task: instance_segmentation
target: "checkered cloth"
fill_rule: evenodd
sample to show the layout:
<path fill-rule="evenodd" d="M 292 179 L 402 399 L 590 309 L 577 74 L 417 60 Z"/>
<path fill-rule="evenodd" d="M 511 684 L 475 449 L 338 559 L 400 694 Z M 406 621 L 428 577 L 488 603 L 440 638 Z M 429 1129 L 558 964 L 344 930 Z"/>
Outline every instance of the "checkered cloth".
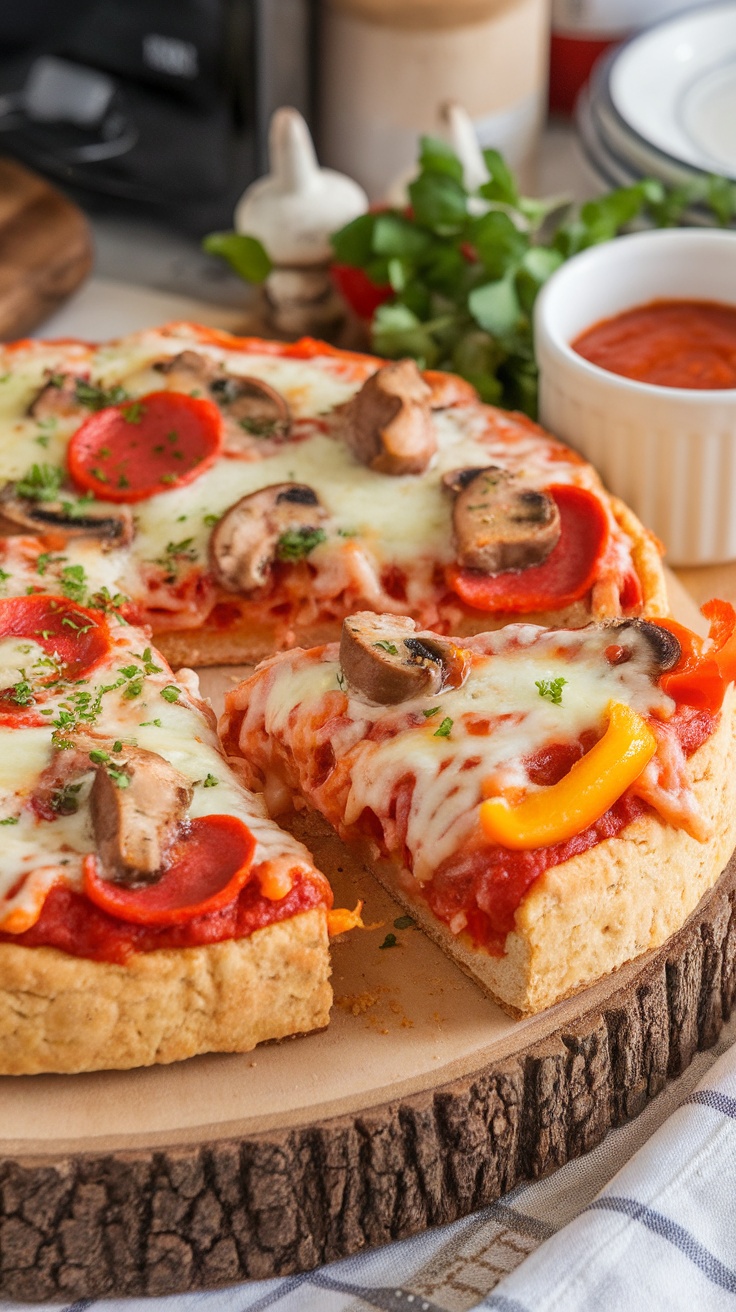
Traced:
<path fill-rule="evenodd" d="M 501 1202 L 458 1223 L 302 1275 L 202 1294 L 156 1299 L 104 1300 L 95 1312 L 341 1312 L 469 1312 L 488 1308 L 501 1312 L 619 1312 L 645 1306 L 648 1312 L 736 1311 L 736 1045 L 736 1016 L 714 1049 L 698 1055 L 686 1073 L 667 1087 L 633 1123 L 611 1133 L 595 1150 L 543 1180 L 516 1189 Z M 95 1309 L 95 1302 L 84 1300 L 65 1312 Z M 19 1305 L 0 1301 L 0 1312 L 20 1312 Z"/>

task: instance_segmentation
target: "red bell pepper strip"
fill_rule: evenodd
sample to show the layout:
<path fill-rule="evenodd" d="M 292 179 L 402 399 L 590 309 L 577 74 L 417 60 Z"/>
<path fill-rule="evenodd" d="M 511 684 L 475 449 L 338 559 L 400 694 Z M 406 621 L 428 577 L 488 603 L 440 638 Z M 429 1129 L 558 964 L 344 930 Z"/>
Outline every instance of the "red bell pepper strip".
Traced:
<path fill-rule="evenodd" d="M 219 909 L 233 902 L 250 876 L 255 843 L 252 833 L 241 819 L 227 815 L 211 815 L 190 821 L 181 837 L 174 843 L 160 881 L 141 887 L 125 887 L 102 877 L 96 855 L 85 856 L 83 867 L 83 888 L 89 900 L 112 916 L 129 923 L 158 926 L 181 924 Z"/>
<path fill-rule="evenodd" d="M 538 565 L 522 570 L 488 574 L 455 566 L 449 568 L 447 575 L 450 586 L 466 604 L 476 609 L 490 612 L 527 613 L 561 608 L 585 596 L 595 581 L 598 565 L 608 543 L 610 530 L 606 511 L 599 498 L 587 490 L 570 484 L 558 484 L 545 489 L 556 501 L 560 513 L 561 531 L 559 540 L 547 559 Z"/>
<path fill-rule="evenodd" d="M 658 619 L 657 623 L 673 632 L 680 642 L 682 654 L 676 668 L 660 677 L 660 687 L 678 702 L 715 713 L 721 708 L 727 685 L 736 679 L 736 611 L 729 603 L 714 599 L 703 606 L 701 611 L 710 624 L 709 639 L 705 640 L 671 619 Z"/>

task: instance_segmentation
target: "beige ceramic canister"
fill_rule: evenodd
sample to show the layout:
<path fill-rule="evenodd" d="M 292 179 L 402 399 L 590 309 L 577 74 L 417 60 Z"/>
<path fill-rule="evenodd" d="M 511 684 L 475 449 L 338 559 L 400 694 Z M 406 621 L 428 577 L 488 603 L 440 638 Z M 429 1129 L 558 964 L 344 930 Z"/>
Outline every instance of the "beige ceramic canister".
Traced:
<path fill-rule="evenodd" d="M 357 179 L 373 200 L 381 199 L 388 186 L 416 160 L 418 136 L 423 133 L 441 134 L 441 107 L 448 101 L 460 102 L 471 115 L 481 145 L 500 148 L 528 188 L 533 179 L 533 158 L 545 108 L 549 33 L 548 0 L 322 0 L 321 57 L 321 153 L 325 163 Z"/>

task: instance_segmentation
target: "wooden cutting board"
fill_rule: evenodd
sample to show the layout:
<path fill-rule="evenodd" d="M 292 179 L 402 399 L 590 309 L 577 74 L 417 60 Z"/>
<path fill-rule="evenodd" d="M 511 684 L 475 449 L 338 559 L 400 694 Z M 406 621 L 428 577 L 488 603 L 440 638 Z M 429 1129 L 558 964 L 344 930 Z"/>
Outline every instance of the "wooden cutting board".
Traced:
<path fill-rule="evenodd" d="M 93 246 L 90 228 L 80 209 L 42 178 L 10 158 L 0 156 L 0 340 L 8 341 L 28 334 L 76 290 L 92 269 Z"/>
<path fill-rule="evenodd" d="M 736 997 L 736 861 L 671 942 L 538 1017 L 513 1022 L 425 936 L 402 920 L 401 908 L 355 864 L 335 837 L 312 827 L 305 836 L 344 906 L 364 896 L 368 932 L 347 936 L 333 946 L 334 1009 L 328 1030 L 237 1055 L 215 1055 L 140 1071 L 0 1079 L 0 1293 L 20 1300 L 69 1299 L 103 1295 L 157 1295 L 291 1273 L 449 1221 L 489 1204 L 522 1180 L 542 1175 L 595 1145 L 609 1129 L 641 1111 L 669 1078 L 687 1067 L 697 1049 L 714 1043 Z M 217 703 L 243 672 L 223 669 L 202 671 L 202 688 Z M 698 616 L 692 602 L 670 576 L 672 606 L 685 623 Z M 387 930 L 396 934 L 398 947 L 381 949 Z"/>

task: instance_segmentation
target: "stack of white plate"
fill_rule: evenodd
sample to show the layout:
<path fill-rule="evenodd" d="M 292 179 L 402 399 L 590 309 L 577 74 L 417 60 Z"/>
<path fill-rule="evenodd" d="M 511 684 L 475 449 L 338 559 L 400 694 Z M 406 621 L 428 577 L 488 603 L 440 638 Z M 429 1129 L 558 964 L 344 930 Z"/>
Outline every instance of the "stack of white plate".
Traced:
<path fill-rule="evenodd" d="M 590 87 L 577 102 L 577 123 L 583 152 L 595 175 L 606 188 L 630 184 L 647 175 L 675 188 L 709 174 L 720 174 L 736 181 L 736 0 L 725 1 L 687 11 L 644 30 L 597 65 Z M 693 222 L 709 223 L 715 221 L 708 211 L 695 207 L 686 216 Z"/>

